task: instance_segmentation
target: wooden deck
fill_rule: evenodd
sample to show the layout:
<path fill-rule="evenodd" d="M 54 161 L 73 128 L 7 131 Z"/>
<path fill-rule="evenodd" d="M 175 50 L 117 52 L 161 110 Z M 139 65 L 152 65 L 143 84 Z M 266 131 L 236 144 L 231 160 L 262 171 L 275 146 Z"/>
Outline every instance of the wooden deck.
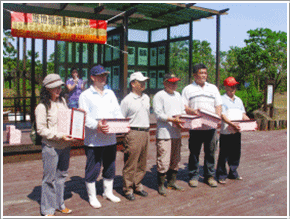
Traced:
<path fill-rule="evenodd" d="M 147 172 L 143 182 L 145 188 L 149 195 L 145 198 L 136 195 L 136 200 L 132 202 L 124 198 L 122 191 L 122 180 L 123 152 L 117 151 L 116 176 L 114 183 L 114 193 L 121 198 L 121 203 L 113 203 L 102 198 L 102 177 L 98 177 L 98 198 L 103 207 L 99 209 L 93 209 L 89 204 L 84 182 L 84 172 L 86 159 L 81 148 L 78 156 L 72 156 L 70 162 L 69 175 L 66 182 L 65 201 L 67 207 L 73 209 L 73 213 L 67 217 L 80 216 L 100 217 L 109 216 L 113 217 L 122 216 L 243 216 L 287 216 L 287 193 L 287 130 L 279 130 L 277 131 L 267 131 L 247 132 L 242 134 L 242 154 L 239 174 L 245 179 L 241 181 L 228 180 L 227 184 L 212 188 L 202 182 L 202 176 L 197 188 L 189 188 L 188 183 L 187 169 L 188 157 L 188 137 L 183 137 L 182 158 L 177 183 L 185 188 L 185 192 L 169 191 L 167 197 L 160 196 L 157 192 L 156 167 L 156 151 L 155 142 L 151 140 L 149 151 Z M 40 217 L 40 198 L 42 174 L 42 163 L 40 159 L 3 164 L 3 191 L 2 216 L 35 216 Z M 204 153 L 201 153 L 200 170 L 202 171 Z M 57 212 L 55 216 L 65 216 Z"/>

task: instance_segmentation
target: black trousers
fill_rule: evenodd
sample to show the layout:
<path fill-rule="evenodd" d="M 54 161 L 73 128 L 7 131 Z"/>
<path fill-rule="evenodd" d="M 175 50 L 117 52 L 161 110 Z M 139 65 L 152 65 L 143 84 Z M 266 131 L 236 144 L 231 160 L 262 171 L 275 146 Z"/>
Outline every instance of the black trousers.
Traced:
<path fill-rule="evenodd" d="M 240 162 L 241 152 L 241 132 L 236 132 L 238 133 L 225 135 L 223 134 L 220 135 L 220 149 L 218 161 L 216 174 L 218 179 L 226 179 L 227 177 L 232 178 L 236 178 L 239 176 L 237 170 L 238 167 Z M 228 163 L 229 167 L 229 174 L 227 174 L 226 163 Z"/>

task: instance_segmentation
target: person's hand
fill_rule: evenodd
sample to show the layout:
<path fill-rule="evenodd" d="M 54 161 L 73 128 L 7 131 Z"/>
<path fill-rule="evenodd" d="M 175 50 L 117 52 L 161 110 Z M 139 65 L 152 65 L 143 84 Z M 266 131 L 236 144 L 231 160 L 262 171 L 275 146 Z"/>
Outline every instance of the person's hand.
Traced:
<path fill-rule="evenodd" d="M 235 123 L 230 123 L 230 124 L 234 129 L 235 131 L 240 132 L 240 128 L 241 129 L 239 125 Z"/>
<path fill-rule="evenodd" d="M 99 120 L 98 125 L 98 130 L 105 134 L 107 134 L 109 131 L 109 127 L 106 122 L 106 121 L 102 119 L 103 120 Z"/>
<path fill-rule="evenodd" d="M 182 128 L 183 128 L 183 123 L 184 125 L 185 121 L 181 120 L 179 116 L 175 116 L 177 117 L 172 117 L 167 120 L 175 124 L 177 127 Z"/>
<path fill-rule="evenodd" d="M 199 110 L 197 109 L 193 109 L 185 105 L 185 112 L 190 115 L 195 115 L 199 116 Z"/>
<path fill-rule="evenodd" d="M 73 138 L 71 138 L 73 137 L 69 135 L 65 136 L 65 135 L 61 138 L 65 141 L 70 141 L 73 142 L 78 140 Z"/>

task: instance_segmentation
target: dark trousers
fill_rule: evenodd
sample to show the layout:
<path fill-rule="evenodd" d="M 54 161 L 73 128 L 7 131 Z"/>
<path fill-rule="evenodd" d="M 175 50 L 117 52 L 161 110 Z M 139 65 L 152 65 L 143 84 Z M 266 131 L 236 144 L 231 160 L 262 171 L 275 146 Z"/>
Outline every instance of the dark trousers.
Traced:
<path fill-rule="evenodd" d="M 204 178 L 214 177 L 215 173 L 215 153 L 216 149 L 217 141 L 216 129 L 213 129 L 209 130 L 191 130 L 190 132 L 189 145 L 189 151 L 190 151 L 188 167 L 189 173 L 189 177 L 191 178 L 198 179 L 199 177 L 199 158 L 202 145 L 203 143 L 204 145 L 204 151 L 205 155 L 204 160 Z"/>
<path fill-rule="evenodd" d="M 94 147 L 90 147 L 86 146 L 85 148 L 85 152 L 87 159 L 85 171 L 85 181 L 88 182 L 95 182 L 99 175 L 102 166 L 103 164 L 103 170 L 102 174 L 103 178 L 109 179 L 113 179 L 115 176 L 115 171 L 116 149 L 116 145 L 110 145 L 112 146 Z"/>
<path fill-rule="evenodd" d="M 237 170 L 238 167 L 240 162 L 241 152 L 241 132 L 236 132 L 238 133 L 225 135 L 223 134 L 220 135 L 220 149 L 217 167 L 217 175 L 218 179 L 226 179 L 228 176 L 226 168 L 226 163 L 228 163 L 229 167 L 229 178 L 236 178 L 239 176 Z"/>

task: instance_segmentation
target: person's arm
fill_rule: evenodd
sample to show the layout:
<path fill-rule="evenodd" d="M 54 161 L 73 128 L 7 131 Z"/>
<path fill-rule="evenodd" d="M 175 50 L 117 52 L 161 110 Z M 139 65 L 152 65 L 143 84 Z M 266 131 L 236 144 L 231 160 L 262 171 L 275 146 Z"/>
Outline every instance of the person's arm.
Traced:
<path fill-rule="evenodd" d="M 47 113 L 48 113 L 44 104 L 40 104 L 36 107 L 35 112 L 35 116 L 36 122 L 37 132 L 40 136 L 44 137 L 49 140 L 64 140 L 65 136 L 64 135 L 57 132 L 57 129 L 49 128 L 48 129 L 48 124 L 47 117 L 48 117 Z"/>
<path fill-rule="evenodd" d="M 221 116 L 224 122 L 233 127 L 236 131 L 240 131 L 240 129 L 239 125 L 233 123 L 224 115 L 226 114 L 222 114 Z"/>
<path fill-rule="evenodd" d="M 67 88 L 70 93 L 76 86 L 78 82 L 78 80 L 73 80 L 73 84 L 67 83 Z"/>
<path fill-rule="evenodd" d="M 186 89 L 187 88 L 183 89 L 182 94 L 182 98 L 185 109 L 186 114 L 193 115 L 199 115 L 199 111 L 198 109 L 194 109 L 189 107 L 189 103 L 188 98 L 186 94 Z"/>
<path fill-rule="evenodd" d="M 222 114 L 222 105 L 219 105 L 215 107 L 216 114 L 219 116 L 223 115 Z"/>
<path fill-rule="evenodd" d="M 85 126 L 91 129 L 97 129 L 98 127 L 98 120 L 95 119 L 90 116 L 90 110 L 89 103 L 90 101 L 85 93 L 84 92 L 80 95 L 79 100 L 79 108 L 84 110 L 86 113 L 86 117 Z"/>
<path fill-rule="evenodd" d="M 250 120 L 250 118 L 245 114 L 247 113 L 243 113 L 242 118 L 244 120 Z"/>

